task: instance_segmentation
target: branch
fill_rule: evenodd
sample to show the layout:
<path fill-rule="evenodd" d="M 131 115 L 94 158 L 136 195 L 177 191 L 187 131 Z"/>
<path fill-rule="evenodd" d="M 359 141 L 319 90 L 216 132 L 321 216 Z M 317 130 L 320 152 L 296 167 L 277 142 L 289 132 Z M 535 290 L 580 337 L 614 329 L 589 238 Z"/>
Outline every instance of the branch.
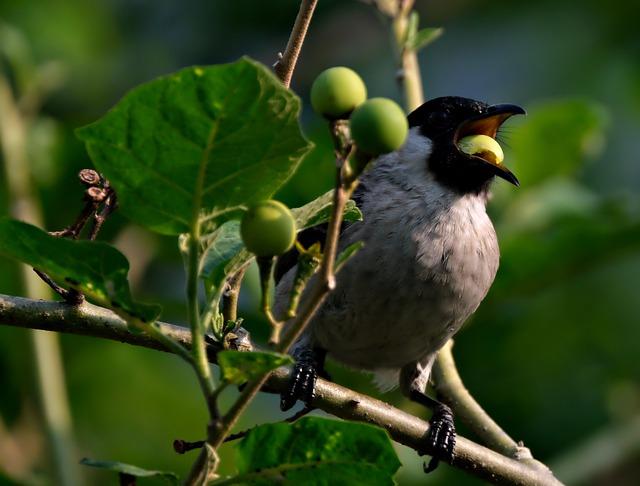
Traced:
<path fill-rule="evenodd" d="M 286 47 L 284 52 L 274 66 L 274 70 L 276 74 L 282 81 L 285 87 L 289 88 L 294 69 L 312 17 L 318 0 L 302 0 L 300 6 L 299 10 Z"/>
<path fill-rule="evenodd" d="M 0 294 L 0 325 L 37 329 L 97 337 L 165 351 L 162 345 L 147 335 L 130 333 L 125 322 L 111 311 L 86 303 L 76 307 L 61 302 L 39 301 Z M 340 418 L 370 423 L 385 428 L 394 440 L 416 450 L 422 447 L 428 426 L 427 422 L 385 403 L 323 379 L 318 379 L 313 406 Z M 545 485 L 556 486 L 561 484 L 548 469 L 535 468 L 524 462 L 509 458 L 462 437 L 457 438 L 456 455 L 451 465 L 495 484 Z M 186 347 L 191 346 L 191 334 L 187 328 L 165 323 L 158 323 L 162 331 Z M 290 370 L 282 367 L 273 373 L 266 385 L 269 392 L 280 393 L 288 385 Z M 215 362 L 216 348 L 210 345 L 207 349 L 210 362 Z"/>

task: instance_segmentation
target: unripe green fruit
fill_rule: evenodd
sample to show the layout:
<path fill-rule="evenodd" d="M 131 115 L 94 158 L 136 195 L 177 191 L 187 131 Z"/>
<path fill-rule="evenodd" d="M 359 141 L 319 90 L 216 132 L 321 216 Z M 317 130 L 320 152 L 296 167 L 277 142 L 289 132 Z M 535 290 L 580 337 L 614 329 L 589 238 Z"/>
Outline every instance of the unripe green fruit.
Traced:
<path fill-rule="evenodd" d="M 378 155 L 394 151 L 402 146 L 408 134 L 408 124 L 405 113 L 394 101 L 384 98 L 373 98 L 360 105 L 353 113 L 350 120 L 351 136 L 359 150 L 370 155 Z"/>
<path fill-rule="evenodd" d="M 311 91 L 311 103 L 314 111 L 329 119 L 336 119 L 347 118 L 355 108 L 366 100 L 367 92 L 364 82 L 356 72 L 346 67 L 333 67 L 324 71 L 317 77 L 312 86 Z"/>
<path fill-rule="evenodd" d="M 457 144 L 458 148 L 463 152 L 470 155 L 474 155 L 484 159 L 496 165 L 500 165 L 504 159 L 504 154 L 502 148 L 496 140 L 489 136 L 481 134 L 467 136 L 459 140 Z"/>
<path fill-rule="evenodd" d="M 280 255 L 291 249 L 296 239 L 296 227 L 294 218 L 288 207 L 274 199 L 255 203 L 243 216 L 240 229 L 242 239 L 247 249 L 257 256 L 271 256 Z"/>

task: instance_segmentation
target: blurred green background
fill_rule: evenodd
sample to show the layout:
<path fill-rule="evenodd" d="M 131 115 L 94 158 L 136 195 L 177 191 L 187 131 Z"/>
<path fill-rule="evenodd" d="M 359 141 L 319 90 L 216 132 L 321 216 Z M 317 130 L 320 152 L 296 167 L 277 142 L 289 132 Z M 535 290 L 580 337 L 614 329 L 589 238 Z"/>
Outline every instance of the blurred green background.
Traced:
<path fill-rule="evenodd" d="M 519 190 L 497 181 L 490 209 L 500 237 L 503 256 L 497 282 L 477 314 L 457 338 L 454 352 L 464 381 L 476 398 L 515 439 L 521 440 L 570 484 L 637 484 L 640 479 L 640 203 L 640 150 L 640 38 L 637 27 L 640 5 L 636 1 L 416 1 L 424 25 L 445 27 L 445 35 L 420 55 L 426 96 L 461 95 L 489 101 L 516 103 L 528 108 L 529 117 L 510 122 L 501 136 L 508 162 L 523 183 Z M 80 207 L 82 192 L 75 173 L 91 163 L 72 130 L 99 117 L 132 86 L 187 65 L 227 62 L 246 54 L 270 65 L 284 45 L 297 10 L 297 1 L 263 1 L 37 0 L 0 1 L 0 70 L 18 89 L 37 79 L 59 86 L 49 95 L 29 133 L 29 155 L 34 168 L 33 181 L 44 206 L 47 229 L 58 229 L 71 222 Z M 61 337 L 78 456 L 129 462 L 146 468 L 172 470 L 184 476 L 194 456 L 177 456 L 170 447 L 174 438 L 194 440 L 203 436 L 206 414 L 192 372 L 175 357 L 111 342 L 65 335 Z M 306 102 L 301 121 L 318 146 L 278 197 L 294 207 L 330 189 L 333 164 L 327 130 L 308 105 L 309 85 L 322 68 L 347 64 L 362 74 L 372 96 L 400 97 L 394 81 L 395 67 L 387 25 L 369 5 L 353 0 L 320 0 L 292 86 Z M 0 327 L 0 484 L 53 484 L 48 448 L 38 412 L 30 348 L 25 330 Z M 135 294 L 164 306 L 163 320 L 184 322 L 182 268 L 175 241 L 132 226 L 116 213 L 101 237 L 114 242 L 131 260 Z M 408 449 L 397 447 L 404 466 L 398 477 L 400 484 L 469 484 L 479 482 L 444 465 L 427 478 L 421 472 L 421 459 Z M 263 335 L 266 325 L 257 313 L 255 275 L 246 284 L 241 303 L 246 324 L 255 336 Z M 261 396 L 242 425 L 281 418 L 275 396 Z M 15 264 L 0 259 L 0 293 L 22 295 Z M 375 394 L 368 377 L 331 366 L 336 381 Z M 81 471 L 87 484 L 114 484 L 114 476 L 86 468 Z M 424 413 L 394 392 L 383 398 L 420 414 Z M 9 213 L 3 174 L 0 178 L 0 215 Z M 233 449 L 225 445 L 223 471 L 233 472 Z"/>

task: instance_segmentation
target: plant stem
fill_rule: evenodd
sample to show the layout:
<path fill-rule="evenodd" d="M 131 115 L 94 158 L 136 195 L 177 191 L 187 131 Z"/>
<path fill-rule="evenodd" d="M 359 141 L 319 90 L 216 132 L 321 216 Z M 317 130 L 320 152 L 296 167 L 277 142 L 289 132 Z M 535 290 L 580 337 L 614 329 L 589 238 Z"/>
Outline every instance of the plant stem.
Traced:
<path fill-rule="evenodd" d="M 397 78 L 404 96 L 405 111 L 411 112 L 422 104 L 424 99 L 422 83 L 416 50 L 407 46 L 406 42 L 409 25 L 409 17 L 413 8 L 414 0 L 399 0 L 397 10 L 395 15 L 392 19 L 392 31 L 397 55 L 398 69 Z"/>
<path fill-rule="evenodd" d="M 200 225 L 196 222 L 189 235 L 188 248 L 187 277 L 187 299 L 188 319 L 193 337 L 191 350 L 192 364 L 196 373 L 207 403 L 209 410 L 212 419 L 216 419 L 216 409 L 210 401 L 215 389 L 211 372 L 207 358 L 206 351 L 206 344 L 204 340 L 204 330 L 200 319 L 198 297 L 199 269 L 199 255 Z"/>
<path fill-rule="evenodd" d="M 52 450 L 53 460 L 58 484 L 66 486 L 80 484 L 80 477 L 72 435 L 72 423 L 64 376 L 59 337 L 55 334 L 32 330 L 30 336 L 36 368 L 36 381 L 38 389 L 42 416 Z M 0 143 L 3 153 L 9 199 L 12 203 L 10 210 L 13 217 L 42 226 L 42 215 L 38 202 L 31 191 L 30 168 L 26 147 L 28 121 L 20 110 L 6 78 L 0 75 Z M 45 285 L 29 267 L 21 265 L 22 278 L 26 294 L 34 298 L 45 298 L 51 297 Z"/>
<path fill-rule="evenodd" d="M 245 266 L 236 272 L 227 282 L 227 288 L 223 294 L 223 315 L 225 322 L 237 320 L 237 310 L 241 285 L 245 273 L 248 266 Z"/>
<path fill-rule="evenodd" d="M 286 47 L 285 51 L 275 65 L 274 70 L 277 76 L 281 79 L 284 86 L 288 88 L 290 86 L 291 80 L 303 43 L 318 0 L 301 0 L 299 10 Z"/>

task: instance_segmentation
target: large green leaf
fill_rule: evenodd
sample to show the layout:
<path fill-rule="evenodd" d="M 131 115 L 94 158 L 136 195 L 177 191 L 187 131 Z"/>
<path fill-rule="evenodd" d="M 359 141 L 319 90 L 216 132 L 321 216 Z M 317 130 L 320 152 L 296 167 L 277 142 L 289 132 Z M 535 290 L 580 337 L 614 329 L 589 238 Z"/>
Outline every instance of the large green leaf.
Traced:
<path fill-rule="evenodd" d="M 572 175 L 587 161 L 599 155 L 604 143 L 604 133 L 607 123 L 606 113 L 599 105 L 579 100 L 549 102 L 531 108 L 527 117 L 521 120 L 516 128 L 508 134 L 507 145 L 513 155 L 514 169 L 524 188 L 553 177 Z"/>
<path fill-rule="evenodd" d="M 393 476 L 399 467 L 400 463 L 386 432 L 371 425 L 312 417 L 306 417 L 291 424 L 287 423 L 265 424 L 252 429 L 238 446 L 239 468 L 238 484 L 335 485 L 367 484 L 373 486 L 394 484 Z"/>
<path fill-rule="evenodd" d="M 297 120 L 300 109 L 300 100 L 295 94 L 285 88 L 269 69 L 254 61 L 244 58 L 233 63 L 208 67 L 192 67 L 147 83 L 131 91 L 102 119 L 77 131 L 96 166 L 111 182 L 118 194 L 123 211 L 131 218 L 153 230 L 167 234 L 188 233 L 195 223 L 221 223 L 246 204 L 268 198 L 289 178 L 311 146 L 301 134 Z"/>
<path fill-rule="evenodd" d="M 84 458 L 79 462 L 83 465 L 103 469 L 121 474 L 143 478 L 157 477 L 165 480 L 171 484 L 178 485 L 178 476 L 174 473 L 165 471 L 151 470 L 144 469 L 134 465 L 119 462 L 95 460 L 88 458 Z"/>
<path fill-rule="evenodd" d="M 0 253 L 43 271 L 63 286 L 75 288 L 100 305 L 122 312 L 149 322 L 155 320 L 160 312 L 159 306 L 139 303 L 134 301 L 131 296 L 127 279 L 129 264 L 125 257 L 115 248 L 103 242 L 87 241 L 79 241 L 57 238 L 34 226 L 19 221 L 2 218 L 0 222 Z"/>
<path fill-rule="evenodd" d="M 222 372 L 223 379 L 235 384 L 241 384 L 261 376 L 279 367 L 293 364 L 292 356 L 272 352 L 260 351 L 243 352 L 231 350 L 217 352 L 217 360 Z"/>
<path fill-rule="evenodd" d="M 217 287 L 227 275 L 231 275 L 253 258 L 252 254 L 245 250 L 240 234 L 240 222 L 234 220 L 226 223 L 219 228 L 212 234 L 204 257 L 201 275 L 212 285 Z M 291 209 L 299 231 L 324 223 L 329 220 L 332 203 L 332 190 L 299 208 Z M 362 214 L 353 201 L 348 201 L 344 214 L 344 221 L 357 221 L 362 219 Z"/>

